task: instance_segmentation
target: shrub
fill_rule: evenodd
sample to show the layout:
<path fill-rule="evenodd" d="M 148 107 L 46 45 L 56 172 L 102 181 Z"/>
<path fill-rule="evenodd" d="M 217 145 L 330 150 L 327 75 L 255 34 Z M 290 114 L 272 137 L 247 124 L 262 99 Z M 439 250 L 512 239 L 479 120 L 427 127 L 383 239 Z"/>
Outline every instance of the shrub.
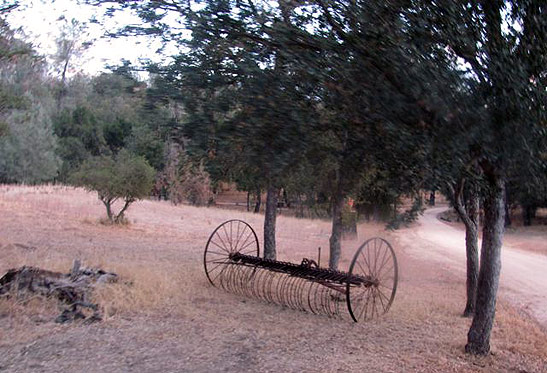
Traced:
<path fill-rule="evenodd" d="M 131 203 L 148 195 L 152 188 L 154 180 L 154 170 L 146 161 L 143 157 L 132 155 L 125 150 L 121 150 L 116 157 L 109 157 L 105 156 L 93 157 L 85 161 L 77 171 L 71 175 L 70 181 L 77 186 L 82 186 L 88 190 L 98 192 L 98 198 L 102 201 L 106 208 L 108 220 L 113 223 L 124 223 L 124 214 Z M 112 204 L 120 199 L 124 201 L 124 206 L 117 214 L 112 211 Z"/>
<path fill-rule="evenodd" d="M 421 197 L 415 198 L 411 207 L 407 210 L 402 213 L 397 213 L 391 221 L 387 224 L 386 228 L 392 230 L 398 229 L 402 226 L 407 226 L 418 219 L 419 215 L 423 214 L 425 208 L 423 205 L 423 201 Z"/>
<path fill-rule="evenodd" d="M 193 163 L 180 147 L 178 144 L 170 144 L 168 151 L 167 164 L 158 181 L 156 188 L 159 192 L 163 188 L 166 190 L 170 200 L 175 205 L 186 201 L 193 205 L 200 206 L 209 204 L 213 198 L 213 193 L 211 187 L 211 182 L 209 174 L 206 170 L 202 161 L 198 164 Z"/>

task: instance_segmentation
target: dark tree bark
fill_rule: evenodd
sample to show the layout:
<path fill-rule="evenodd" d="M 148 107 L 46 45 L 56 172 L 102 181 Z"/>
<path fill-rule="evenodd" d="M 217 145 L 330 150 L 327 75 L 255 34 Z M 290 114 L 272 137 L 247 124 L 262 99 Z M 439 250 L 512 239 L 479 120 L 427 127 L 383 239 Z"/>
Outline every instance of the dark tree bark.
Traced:
<path fill-rule="evenodd" d="M 248 213 L 250 210 L 250 193 L 248 190 L 246 197 L 246 209 Z"/>
<path fill-rule="evenodd" d="M 535 206 L 529 205 L 522 206 L 523 221 L 523 225 L 526 226 L 531 226 L 532 224 L 532 219 L 535 217 L 537 208 Z"/>
<path fill-rule="evenodd" d="M 135 198 L 130 198 L 124 199 L 124 204 L 121 210 L 117 214 L 112 210 L 112 206 L 119 198 L 108 198 L 103 196 L 99 196 L 99 199 L 102 201 L 106 208 L 107 215 L 109 222 L 115 224 L 124 222 L 124 215 L 129 206 L 134 202 L 135 202 Z"/>
<path fill-rule="evenodd" d="M 478 243 L 479 200 L 478 195 L 474 194 L 470 201 L 468 213 L 470 222 L 468 226 L 466 223 L 466 266 L 467 270 L 466 289 L 467 300 L 463 315 L 465 318 L 474 315 L 475 311 L 479 269 Z"/>
<path fill-rule="evenodd" d="M 106 207 L 107 217 L 111 223 L 112 222 L 115 221 L 114 220 L 111 206 L 114 201 L 111 199 L 100 197 L 100 199 Z"/>
<path fill-rule="evenodd" d="M 434 190 L 433 189 L 430 193 L 429 200 L 429 205 L 431 206 L 435 206 L 435 202 L 436 194 L 435 196 L 436 191 Z"/>
<path fill-rule="evenodd" d="M 116 223 L 120 223 L 124 220 L 124 216 L 125 212 L 129 206 L 129 205 L 135 201 L 134 199 L 128 198 L 130 199 L 126 199 L 123 207 L 114 219 L 114 220 Z"/>
<path fill-rule="evenodd" d="M 467 269 L 466 290 L 467 297 L 466 306 L 463 315 L 465 317 L 469 317 L 473 315 L 475 311 L 477 289 L 478 283 L 479 266 L 478 245 L 479 213 L 479 191 L 475 184 L 469 188 L 469 195 L 466 201 L 467 218 L 463 220 L 466 227 L 466 265 Z"/>
<path fill-rule="evenodd" d="M 510 205 L 508 200 L 507 199 L 507 189 L 506 191 L 506 196 L 504 205 L 505 207 L 505 222 L 504 224 L 506 228 L 511 226 L 512 224 L 510 209 Z"/>
<path fill-rule="evenodd" d="M 330 244 L 329 269 L 338 269 L 338 265 L 341 252 L 341 241 L 343 228 L 342 219 L 342 212 L 344 200 L 344 194 L 339 181 L 334 195 L 332 201 L 332 230 L 329 242 Z"/>
<path fill-rule="evenodd" d="M 14 9 L 18 7 L 20 5 L 17 3 L 13 3 L 15 4 L 6 5 L 0 8 L 0 14 L 7 13 Z"/>
<path fill-rule="evenodd" d="M 276 260 L 276 242 L 275 238 L 276 226 L 277 209 L 278 195 L 278 189 L 275 187 L 270 185 L 267 190 L 266 205 L 265 217 L 264 224 L 264 258 L 269 259 Z"/>
<path fill-rule="evenodd" d="M 283 202 L 286 207 L 289 208 L 291 207 L 291 205 L 289 197 L 287 192 L 284 188 L 283 193 Z"/>
<path fill-rule="evenodd" d="M 300 194 L 297 194 L 297 206 L 296 211 L 295 213 L 297 218 L 303 218 L 304 216 L 304 207 L 302 197 Z"/>
<path fill-rule="evenodd" d="M 463 314 L 464 317 L 468 317 L 473 316 L 475 311 L 479 269 L 478 242 L 479 216 L 479 190 L 475 183 L 468 183 L 466 191 L 465 188 L 466 184 L 464 178 L 460 178 L 455 188 L 449 185 L 452 194 L 454 207 L 458 215 L 465 225 L 466 231 L 466 304 Z"/>
<path fill-rule="evenodd" d="M 107 212 L 107 216 L 109 220 L 109 221 L 113 221 L 113 216 L 111 208 L 111 206 L 110 202 L 106 203 L 105 204 Z"/>
<path fill-rule="evenodd" d="M 256 194 L 256 198 L 254 210 L 254 213 L 259 213 L 261 204 L 261 195 L 262 193 L 260 189 L 257 189 Z"/>
<path fill-rule="evenodd" d="M 489 185 L 484 202 L 484 222 L 480 264 L 477 292 L 476 309 L 472 324 L 468 333 L 468 342 L 465 348 L 466 352 L 481 355 L 487 354 L 490 349 L 490 337 L 495 315 L 496 299 L 499 282 L 499 278 L 501 267 L 501 249 L 504 230 L 505 212 L 505 179 L 499 175 L 485 172 Z"/>

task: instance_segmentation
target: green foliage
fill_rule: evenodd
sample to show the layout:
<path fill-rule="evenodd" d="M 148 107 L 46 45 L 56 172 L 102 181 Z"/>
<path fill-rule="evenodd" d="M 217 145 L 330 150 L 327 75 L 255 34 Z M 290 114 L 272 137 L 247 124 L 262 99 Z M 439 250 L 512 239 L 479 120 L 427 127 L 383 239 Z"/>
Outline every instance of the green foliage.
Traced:
<path fill-rule="evenodd" d="M 33 103 L 31 110 L 19 111 L 12 112 L 7 118 L 9 130 L 6 136 L 0 138 L 0 181 L 7 182 L 28 183 L 33 184 L 52 180 L 58 173 L 59 161 L 55 153 L 56 145 L 56 138 L 52 135 L 49 109 L 43 107 L 38 103 Z"/>
<path fill-rule="evenodd" d="M 389 221 L 387 225 L 387 229 L 398 229 L 402 226 L 407 226 L 418 218 L 418 216 L 422 214 L 425 209 L 422 198 L 421 197 L 417 197 L 413 199 L 411 207 L 401 213 L 396 212 L 393 218 Z"/>
<path fill-rule="evenodd" d="M 0 63 L 4 63 L 14 59 L 19 56 L 28 56 L 34 53 L 31 45 L 16 37 L 14 32 L 3 18 L 0 18 Z"/>
<path fill-rule="evenodd" d="M 155 169 L 160 170 L 164 168 L 164 143 L 168 132 L 159 127 L 167 120 L 164 112 L 158 107 L 149 105 L 144 84 L 127 74 L 105 73 L 89 80 L 75 79 L 67 82 L 63 107 L 55 118 L 55 133 L 60 139 L 58 154 L 64 160 L 59 176 L 59 180 L 66 180 L 69 174 L 74 170 L 87 158 L 102 155 L 115 155 L 124 148 L 135 154 L 143 156 Z"/>
<path fill-rule="evenodd" d="M 240 18 L 229 10 L 236 10 L 236 6 L 227 2 L 221 5 L 209 3 L 187 23 L 194 33 L 189 52 L 176 58 L 173 64 L 162 70 L 155 83 L 155 92 L 163 94 L 166 98 L 183 102 L 185 111 L 182 133 L 188 141 L 188 151 L 193 159 L 205 159 L 207 169 L 215 183 L 221 180 L 237 180 L 239 188 L 253 191 L 269 183 L 281 184 L 284 177 L 303 157 L 305 150 L 310 111 L 305 98 L 308 90 L 302 85 L 297 70 L 283 67 L 285 59 L 273 48 L 246 39 L 239 43 L 230 37 L 226 38 L 217 30 L 232 32 L 231 26 L 246 34 L 259 24 L 246 11 L 240 15 L 250 23 L 232 22 L 230 17 Z M 153 8 L 157 4 L 147 3 L 142 8 Z M 264 17 L 273 19 L 273 14 L 264 13 Z M 216 13 L 222 8 L 223 18 Z"/>
<path fill-rule="evenodd" d="M 6 122 L 2 121 L 0 121 L 0 138 L 7 135 L 9 131 L 9 126 Z"/>
<path fill-rule="evenodd" d="M 114 122 L 109 122 L 104 124 L 102 130 L 103 134 L 106 144 L 110 149 L 113 153 L 117 153 L 119 150 L 125 146 L 127 142 L 127 138 L 131 135 L 132 127 L 131 123 L 121 119 Z"/>
<path fill-rule="evenodd" d="M 173 8 L 164 3 L 144 1 L 134 6 L 147 25 L 142 28 L 132 28 L 131 32 L 154 33 L 185 45 L 187 52 L 176 57 L 171 65 L 164 68 L 154 66 L 155 79 L 153 92 L 165 101 L 182 102 L 185 111 L 182 132 L 186 139 L 188 152 L 193 159 L 204 159 L 213 181 L 236 180 L 239 189 L 254 192 L 269 185 L 284 186 L 312 206 L 321 194 L 331 196 L 338 190 L 345 195 L 359 193 L 363 180 L 372 168 L 398 178 L 396 182 L 383 184 L 384 193 L 398 196 L 419 190 L 424 175 L 419 165 L 424 163 L 427 144 L 417 123 L 431 118 L 429 106 L 436 105 L 443 114 L 448 110 L 436 96 L 456 90 L 449 83 L 434 84 L 422 76 L 432 73 L 438 74 L 451 63 L 428 44 L 425 52 L 403 44 L 412 42 L 414 37 L 391 6 L 374 1 L 345 7 L 337 2 L 312 2 L 306 8 L 295 4 L 244 3 L 226 0 L 206 2 L 197 9 L 181 1 Z M 164 23 L 163 15 L 179 12 L 193 36 L 185 41 Z M 401 14 L 412 14 L 412 9 L 400 8 Z"/>
<path fill-rule="evenodd" d="M 55 39 L 57 50 L 53 57 L 54 67 L 58 72 L 62 85 L 65 85 L 67 77 L 67 73 L 72 66 L 77 65 L 77 61 L 91 44 L 89 32 L 88 34 L 85 23 L 81 23 L 73 18 L 69 20 L 63 16 L 57 20 L 62 22 L 60 35 Z M 66 92 L 64 88 L 58 97 L 60 102 Z"/>
<path fill-rule="evenodd" d="M 114 7 L 135 10 L 145 23 L 144 27 L 127 26 L 121 33 L 154 35 L 179 43 L 182 52 L 166 67 L 153 66 L 153 86 L 145 94 L 145 86 L 130 74 L 126 63 L 114 72 L 93 79 L 88 93 L 68 103 L 65 118 L 54 127 L 62 139 L 60 152 L 69 170 L 88 156 L 96 156 L 83 163 L 91 174 L 93 161 L 102 171 L 94 176 L 103 181 L 119 161 L 109 165 L 110 154 L 126 154 L 124 147 L 147 158 L 158 169 L 162 167 L 163 144 L 169 139 L 185 146 L 177 156 L 190 158 L 179 163 L 167 163 L 175 195 L 193 184 L 208 185 L 210 181 L 235 180 L 240 188 L 252 191 L 284 187 L 312 206 L 336 206 L 348 195 L 354 195 L 362 207 L 395 208 L 401 196 L 414 195 L 423 187 L 434 188 L 466 179 L 481 180 L 486 204 L 485 232 L 497 235 L 483 239 L 486 255 L 484 285 L 497 284 L 497 264 L 501 239 L 499 219 L 502 214 L 494 211 L 502 197 L 506 181 L 522 204 L 539 203 L 545 189 L 546 151 L 547 18 L 545 0 L 473 1 L 382 1 L 314 0 L 304 2 L 244 2 L 233 0 L 212 0 L 199 3 L 177 0 L 169 1 L 114 2 Z M 21 51 L 10 33 L 1 33 L 0 56 L 2 82 L 19 82 L 33 70 L 32 64 L 11 66 L 9 61 Z M 25 108 L 16 113 L 13 103 L 28 93 L 24 84 L 12 84 L 8 91 L 2 84 L 0 122 L 8 122 L 9 136 L 18 132 L 6 118 L 22 118 L 35 109 Z M 485 302 L 487 321 L 469 333 L 470 338 L 479 334 L 486 342 L 475 351 L 487 352 L 496 289 L 477 299 Z M 421 208 L 416 200 L 411 209 L 395 219 L 393 227 L 415 219 Z M 3 147 L 4 154 L 18 154 L 20 160 L 22 147 Z M 29 97 L 46 97 L 36 84 Z M 169 27 L 174 18 L 184 27 Z M 48 122 L 30 120 L 34 127 Z M 110 209 L 110 198 L 105 194 L 105 205 Z M 191 30 L 191 36 L 184 36 L 181 30 Z M 78 152 L 79 143 L 87 154 Z"/>
<path fill-rule="evenodd" d="M 135 154 L 143 156 L 155 169 L 160 170 L 164 168 L 164 143 L 150 127 L 143 125 L 137 125 L 132 127 L 131 134 L 127 139 L 127 148 Z"/>
<path fill-rule="evenodd" d="M 54 122 L 54 133 L 59 139 L 59 145 L 57 153 L 63 161 L 59 174 L 59 180 L 66 181 L 69 175 L 86 159 L 92 156 L 98 156 L 105 153 L 107 149 L 105 140 L 103 136 L 102 129 L 99 125 L 93 113 L 88 109 L 84 107 L 78 107 L 71 111 L 66 109 L 56 116 Z"/>
<path fill-rule="evenodd" d="M 97 156 L 105 152 L 106 144 L 101 127 L 99 125 L 96 117 L 91 110 L 85 107 L 77 107 L 71 112 L 66 110 L 56 119 L 54 130 L 56 135 L 61 138 L 74 138 L 79 139 L 85 149 L 91 156 Z"/>
<path fill-rule="evenodd" d="M 119 223 L 124 221 L 124 213 L 131 203 L 148 195 L 152 188 L 154 180 L 154 169 L 141 157 L 132 155 L 128 152 L 122 149 L 115 157 L 101 156 L 93 157 L 86 160 L 77 171 L 72 174 L 70 178 L 70 182 L 75 185 L 84 187 L 88 190 L 97 192 L 99 198 L 106 207 L 108 219 L 114 223 Z M 119 199 L 124 200 L 124 206 L 117 214 L 112 212 L 112 204 Z"/>
<path fill-rule="evenodd" d="M 159 100 L 182 102 L 186 111 L 182 131 L 188 140 L 189 155 L 204 160 L 214 182 L 227 179 L 236 180 L 241 189 L 253 191 L 271 181 L 309 195 L 305 200 L 314 201 L 320 193 L 331 194 L 337 182 L 345 194 L 361 194 L 365 185 L 374 191 L 362 203 L 375 202 L 374 192 L 384 204 L 394 204 L 401 195 L 415 192 L 424 186 L 437 188 L 455 178 L 478 159 L 507 173 L 512 162 L 528 159 L 539 160 L 535 139 L 546 136 L 536 124 L 545 122 L 545 50 L 544 5 L 538 1 L 510 1 L 500 10 L 500 2 L 483 7 L 471 2 L 381 2 L 310 1 L 304 6 L 298 3 L 250 3 L 225 0 L 204 2 L 200 8 L 179 0 L 172 3 L 145 1 L 130 6 L 138 11 L 146 26 L 126 28 L 123 32 L 153 34 L 179 43 L 187 49 L 165 68 L 153 67 L 157 75 L 154 91 Z M 192 32 L 191 38 L 184 38 L 164 20 L 175 11 Z M 297 174 L 313 174 L 321 169 L 321 176 L 314 182 Z M 293 180 L 300 180 L 305 184 L 295 189 Z M 382 174 L 382 178 L 370 178 L 370 172 Z M 499 27 L 503 21 L 511 27 Z"/>
<path fill-rule="evenodd" d="M 384 170 L 371 169 L 361 180 L 361 186 L 357 195 L 356 202 L 356 208 L 361 216 L 368 220 L 372 219 L 378 221 L 382 221 L 386 222 L 393 218 L 393 210 L 400 200 L 400 195 L 401 191 L 397 189 L 397 184 L 398 178 L 391 179 L 392 174 Z"/>
<path fill-rule="evenodd" d="M 51 117 L 54 111 L 54 102 L 52 94 L 47 88 L 47 79 L 44 72 L 45 66 L 42 60 L 35 56 L 31 46 L 18 39 L 4 21 L 0 18 L 0 182 L 37 183 L 51 180 L 56 176 L 59 164 L 55 151 L 57 144 L 57 140 L 52 131 Z"/>
<path fill-rule="evenodd" d="M 342 209 L 341 215 L 341 219 L 342 229 L 343 233 L 349 236 L 353 236 L 357 234 L 357 229 L 356 231 L 357 226 L 358 216 L 357 212 L 346 202 L 345 202 Z"/>
<path fill-rule="evenodd" d="M 76 137 L 62 137 L 58 139 L 57 155 L 63 160 L 59 172 L 58 178 L 62 181 L 66 181 L 69 175 L 80 166 L 82 162 L 90 156 L 88 151 L 85 148 L 81 140 Z"/>
<path fill-rule="evenodd" d="M 29 107 L 30 103 L 28 98 L 24 96 L 17 96 L 9 93 L 6 90 L 7 87 L 0 86 L 0 113 L 5 113 L 10 110 L 22 110 Z"/>

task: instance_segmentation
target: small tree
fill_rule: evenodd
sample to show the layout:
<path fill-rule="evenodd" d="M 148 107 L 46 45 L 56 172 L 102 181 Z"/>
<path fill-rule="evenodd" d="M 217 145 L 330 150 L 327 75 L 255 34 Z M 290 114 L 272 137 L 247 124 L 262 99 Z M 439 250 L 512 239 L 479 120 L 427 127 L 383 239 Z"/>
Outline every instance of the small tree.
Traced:
<path fill-rule="evenodd" d="M 85 161 L 79 169 L 71 177 L 71 182 L 77 186 L 81 186 L 90 191 L 97 191 L 99 199 L 102 201 L 106 208 L 108 220 L 112 223 L 120 223 L 124 221 L 124 214 L 131 203 L 146 196 L 152 188 L 154 180 L 154 170 L 146 161 L 143 157 L 133 155 L 125 150 L 121 150 L 116 157 L 109 157 L 103 156 L 91 158 Z M 122 208 L 117 214 L 113 212 L 112 207 L 113 203 L 120 199 L 124 200 L 124 204 Z"/>

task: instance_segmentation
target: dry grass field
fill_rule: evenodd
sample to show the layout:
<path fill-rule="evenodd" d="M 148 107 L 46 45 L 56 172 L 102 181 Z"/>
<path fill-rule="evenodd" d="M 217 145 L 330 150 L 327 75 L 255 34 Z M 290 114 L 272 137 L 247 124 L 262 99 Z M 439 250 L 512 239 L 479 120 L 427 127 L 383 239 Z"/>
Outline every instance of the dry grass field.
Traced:
<path fill-rule="evenodd" d="M 51 300 L 37 298 L 24 301 L 0 299 L 0 372 L 56 372 L 65 371 L 106 372 L 528 372 L 547 372 L 547 333 L 535 323 L 500 300 L 492 338 L 492 354 L 481 358 L 468 356 L 463 352 L 470 320 L 459 317 L 464 305 L 464 279 L 448 270 L 407 255 L 396 233 L 388 233 L 379 225 L 360 225 L 358 240 L 345 241 L 341 269 L 346 269 L 354 251 L 365 237 L 380 235 L 393 242 L 400 264 L 400 279 L 398 291 L 391 311 L 378 320 L 360 324 L 300 312 L 236 296 L 210 286 L 205 277 L 202 265 L 203 248 L 209 235 L 218 224 L 231 218 L 245 219 L 262 235 L 262 216 L 239 211 L 171 205 L 167 202 L 143 201 L 134 204 L 128 211 L 129 226 L 108 226 L 98 223 L 105 210 L 93 193 L 62 186 L 0 186 L 0 276 L 9 268 L 27 265 L 68 272 L 74 259 L 81 259 L 85 264 L 118 273 L 122 281 L 99 290 L 95 295 L 104 315 L 104 321 L 89 325 L 77 323 L 58 325 L 53 321 L 58 312 L 57 305 Z M 318 220 L 303 220 L 280 216 L 278 222 L 278 259 L 299 262 L 303 257 L 316 258 L 319 245 L 327 252 L 330 223 Z M 328 260 L 323 253 L 322 264 Z"/>

